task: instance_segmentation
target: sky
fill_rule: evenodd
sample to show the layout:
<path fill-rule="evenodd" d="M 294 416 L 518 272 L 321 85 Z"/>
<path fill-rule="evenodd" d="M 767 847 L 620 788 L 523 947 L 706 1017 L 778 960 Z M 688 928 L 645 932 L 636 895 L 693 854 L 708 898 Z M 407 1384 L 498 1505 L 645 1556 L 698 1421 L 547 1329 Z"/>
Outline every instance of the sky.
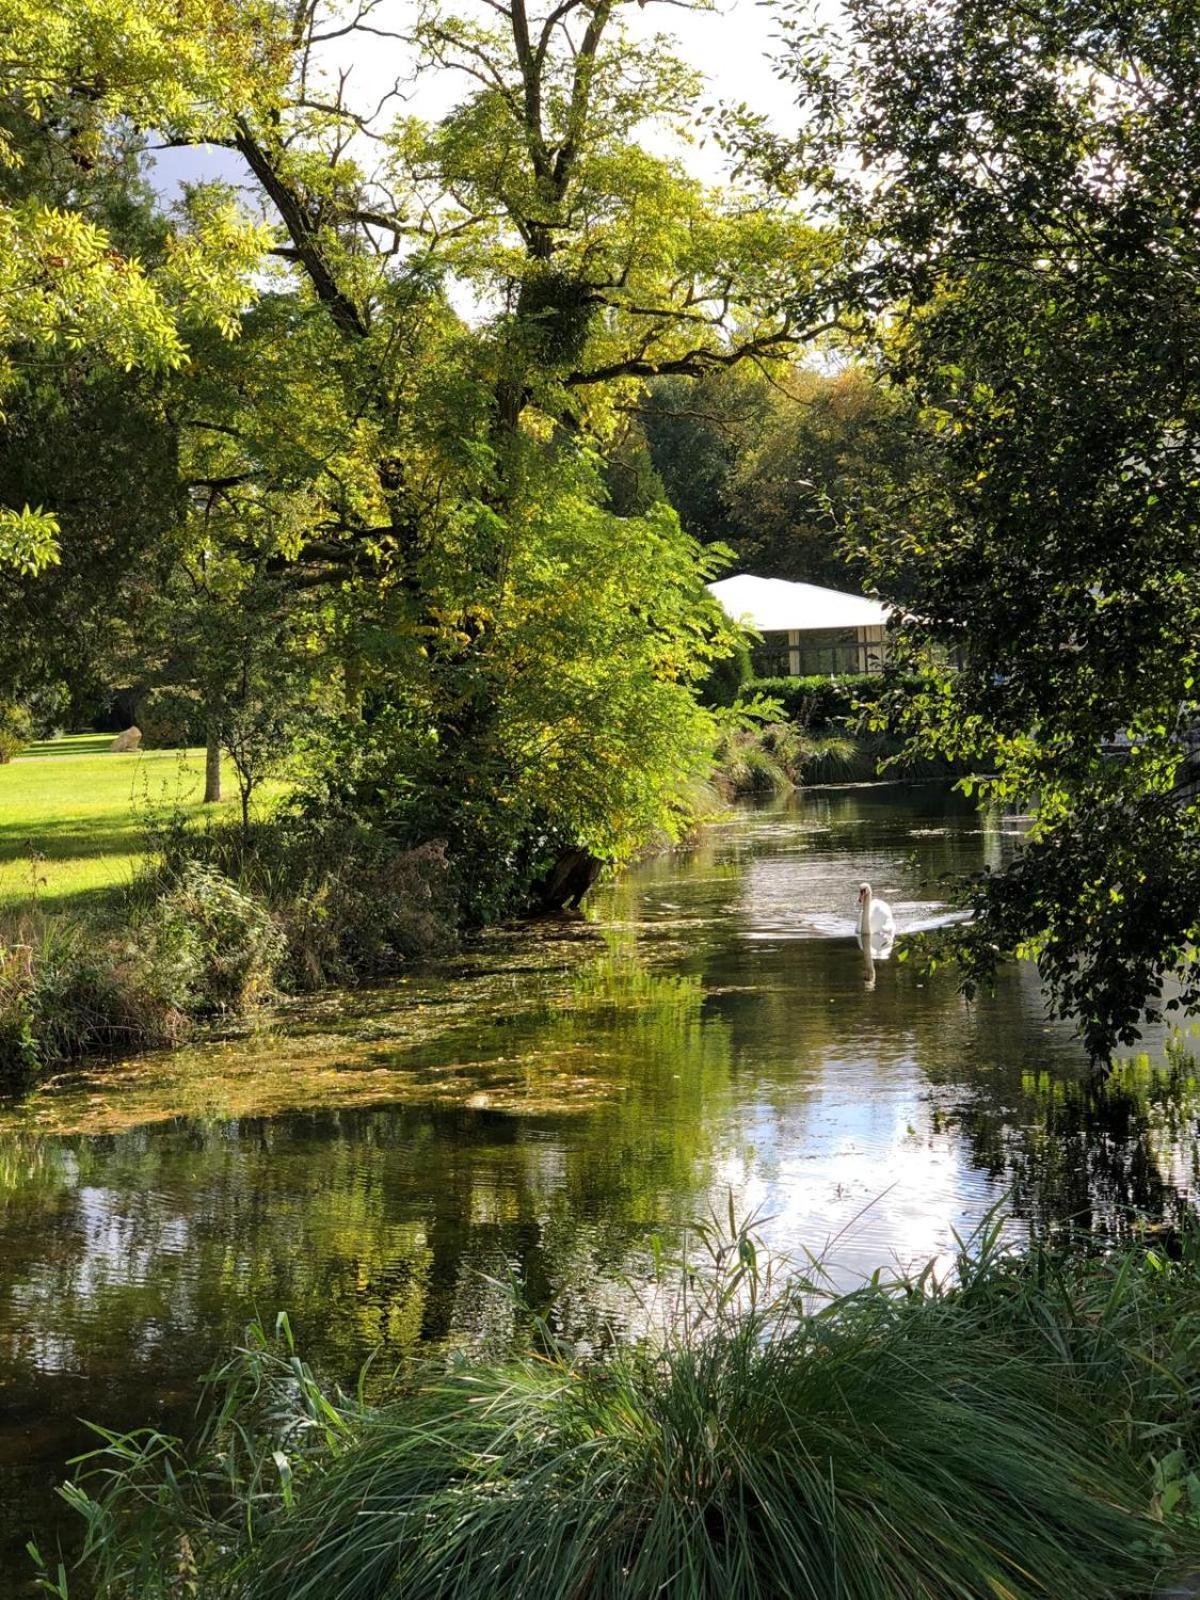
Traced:
<path fill-rule="evenodd" d="M 621 8 L 622 19 L 632 32 L 646 36 L 667 32 L 676 36 L 678 54 L 703 74 L 715 102 L 746 103 L 784 129 L 788 128 L 793 92 L 774 77 L 769 60 L 778 23 L 773 9 L 759 0 L 717 0 L 713 10 L 698 11 L 676 4 Z M 167 201 L 175 195 L 180 184 L 213 177 L 241 183 L 248 177 L 239 158 L 231 152 L 210 148 L 158 151 L 151 177 L 156 188 Z M 352 97 L 356 104 L 375 104 L 406 64 L 399 42 L 361 35 L 336 63 L 351 68 Z M 452 75 L 427 73 L 416 83 L 399 111 L 436 118 L 461 94 L 465 80 Z M 692 146 L 680 150 L 681 157 L 696 175 L 712 182 L 721 178 L 721 159 L 715 148 Z M 384 19 L 380 25 L 398 30 L 413 13 L 413 0 L 383 0 L 372 20 Z M 647 140 L 661 147 L 661 140 L 651 132 Z"/>

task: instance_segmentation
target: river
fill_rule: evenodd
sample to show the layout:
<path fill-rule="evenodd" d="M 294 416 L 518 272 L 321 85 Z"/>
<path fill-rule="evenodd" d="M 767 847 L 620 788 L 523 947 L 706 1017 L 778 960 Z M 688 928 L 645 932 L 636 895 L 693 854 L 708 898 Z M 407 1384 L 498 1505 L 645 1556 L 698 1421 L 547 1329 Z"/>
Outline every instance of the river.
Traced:
<path fill-rule="evenodd" d="M 954 875 L 1005 859 L 1023 831 L 1020 820 L 979 816 L 962 797 L 935 786 L 812 791 L 708 829 L 696 849 L 654 859 L 599 893 L 586 918 L 498 936 L 390 987 L 290 1006 L 248 1034 L 94 1073 L 0 1113 L 0 1496 L 6 1540 L 0 1595 L 24 1593 L 22 1544 L 31 1530 L 52 1541 L 51 1487 L 85 1439 L 80 1417 L 119 1427 L 180 1422 L 194 1407 L 198 1379 L 251 1318 L 288 1310 L 302 1351 L 323 1371 L 347 1380 L 377 1346 L 391 1362 L 429 1340 L 501 1347 L 512 1318 L 509 1277 L 572 1338 L 602 1340 L 631 1323 L 656 1238 L 675 1243 L 689 1220 L 734 1201 L 776 1251 L 819 1254 L 839 1285 L 881 1266 L 949 1259 L 954 1240 L 1001 1203 L 1015 1237 L 1072 1221 L 1118 1233 L 1134 1212 L 1167 1216 L 1187 1203 L 1196 1178 L 1198 1075 L 1187 1052 L 1156 1037 L 1107 1084 L 1092 1083 L 1070 1028 L 1047 1020 L 1033 970 L 1012 966 L 992 994 L 966 1005 L 951 973 L 892 958 L 868 973 L 850 932 L 858 880 L 868 878 L 905 925 L 938 914 Z"/>

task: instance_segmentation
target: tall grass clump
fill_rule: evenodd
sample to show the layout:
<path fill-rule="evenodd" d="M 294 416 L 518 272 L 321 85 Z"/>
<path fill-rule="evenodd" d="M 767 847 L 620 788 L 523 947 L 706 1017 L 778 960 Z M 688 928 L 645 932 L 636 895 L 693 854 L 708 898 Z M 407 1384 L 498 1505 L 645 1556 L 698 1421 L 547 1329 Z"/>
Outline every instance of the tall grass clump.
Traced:
<path fill-rule="evenodd" d="M 0 931 L 0 1093 L 21 1092 L 46 1074 L 89 1057 L 118 1055 L 180 1043 L 194 1020 L 219 1015 L 241 1015 L 271 995 L 285 952 L 285 939 L 266 907 L 210 867 L 194 862 L 152 896 L 132 905 L 130 919 L 124 927 L 30 910 L 11 918 Z"/>
<path fill-rule="evenodd" d="M 778 795 L 804 783 L 846 781 L 872 774 L 872 766 L 863 766 L 859 741 L 845 732 L 833 731 L 817 733 L 785 723 L 772 723 L 756 728 L 738 728 L 726 733 L 716 754 L 717 782 L 728 798 Z"/>
<path fill-rule="evenodd" d="M 152 902 L 147 912 L 131 924 L 132 944 L 147 980 L 166 1001 L 191 1015 L 242 1014 L 273 993 L 276 976 L 287 950 L 284 934 L 263 902 L 207 863 L 190 860 Z"/>
<path fill-rule="evenodd" d="M 956 764 L 910 750 L 895 707 L 928 686 L 924 678 L 886 672 L 881 674 L 752 679 L 743 683 L 733 704 L 734 712 L 769 700 L 782 720 L 773 726 L 780 731 L 758 743 L 781 742 L 789 749 L 781 764 L 790 783 L 835 783 L 881 780 L 921 781 L 962 776 L 965 770 Z M 726 787 L 734 794 L 765 792 L 760 786 L 739 786 L 736 758 Z"/>
<path fill-rule="evenodd" d="M 124 938 L 105 933 L 82 919 L 47 917 L 35 912 L 11 919 L 0 931 L 0 1094 L 21 1092 L 42 1076 L 76 1059 L 177 1043 L 186 1029 L 187 1017 L 163 987 L 144 952 Z"/>
<path fill-rule="evenodd" d="M 87 1520 L 87 1561 L 99 1596 L 151 1599 L 181 1592 L 225 1600 L 618 1600 L 1010 1600 L 1150 1597 L 1160 1577 L 1196 1560 L 1200 1537 L 1188 1500 L 1164 1489 L 1188 1473 L 1198 1378 L 1192 1356 L 1200 1298 L 1195 1263 L 1168 1264 L 1146 1250 L 1108 1259 L 1009 1260 L 991 1237 L 982 1257 L 962 1260 L 958 1287 L 939 1286 L 931 1273 L 822 1299 L 811 1282 L 768 1292 L 748 1237 L 719 1252 L 717 1271 L 697 1300 L 691 1275 L 665 1333 L 581 1361 L 546 1334 L 508 1362 L 432 1368 L 382 1404 L 325 1390 L 295 1354 L 285 1321 L 273 1340 L 260 1328 L 219 1377 L 216 1408 L 196 1449 L 151 1431 L 106 1440 L 65 1495 Z"/>

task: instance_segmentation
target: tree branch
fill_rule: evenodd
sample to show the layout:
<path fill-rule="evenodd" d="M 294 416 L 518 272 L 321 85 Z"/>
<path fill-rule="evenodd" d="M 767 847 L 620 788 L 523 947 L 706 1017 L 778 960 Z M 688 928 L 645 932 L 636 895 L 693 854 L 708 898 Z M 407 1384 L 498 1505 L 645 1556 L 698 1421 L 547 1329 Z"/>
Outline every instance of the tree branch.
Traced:
<path fill-rule="evenodd" d="M 297 259 L 309 278 L 320 301 L 327 307 L 336 326 L 348 337 L 365 338 L 368 332 L 367 324 L 359 309 L 337 282 L 324 256 L 316 229 L 299 194 L 281 175 L 245 120 L 241 116 L 237 120 L 237 146 L 273 203 L 294 245 Z"/>

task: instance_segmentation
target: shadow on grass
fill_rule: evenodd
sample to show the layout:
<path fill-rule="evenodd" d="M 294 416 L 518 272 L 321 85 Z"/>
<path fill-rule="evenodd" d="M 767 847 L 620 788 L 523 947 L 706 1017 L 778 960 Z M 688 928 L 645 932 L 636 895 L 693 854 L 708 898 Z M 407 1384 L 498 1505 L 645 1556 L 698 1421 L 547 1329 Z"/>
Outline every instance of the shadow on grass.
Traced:
<path fill-rule="evenodd" d="M 49 859 L 59 861 L 117 854 L 127 854 L 141 848 L 144 833 L 138 819 L 131 817 L 128 822 L 108 821 L 101 823 L 94 819 L 65 818 L 57 821 L 18 822 L 0 825 L 0 866 L 27 860 L 32 850 Z"/>
<path fill-rule="evenodd" d="M 132 872 L 121 876 L 114 881 L 81 888 L 68 885 L 56 889 L 52 877 L 39 883 L 36 898 L 30 890 L 20 893 L 6 893 L 0 888 L 0 943 L 5 928 L 10 929 L 26 916 L 46 913 L 65 914 L 71 919 L 85 920 L 94 932 L 102 934 L 123 929 L 128 923 L 128 895 L 134 876 Z"/>
<path fill-rule="evenodd" d="M 32 742 L 21 751 L 18 759 L 57 758 L 67 756 L 88 756 L 109 752 L 115 735 L 110 734 L 72 736 Z"/>

